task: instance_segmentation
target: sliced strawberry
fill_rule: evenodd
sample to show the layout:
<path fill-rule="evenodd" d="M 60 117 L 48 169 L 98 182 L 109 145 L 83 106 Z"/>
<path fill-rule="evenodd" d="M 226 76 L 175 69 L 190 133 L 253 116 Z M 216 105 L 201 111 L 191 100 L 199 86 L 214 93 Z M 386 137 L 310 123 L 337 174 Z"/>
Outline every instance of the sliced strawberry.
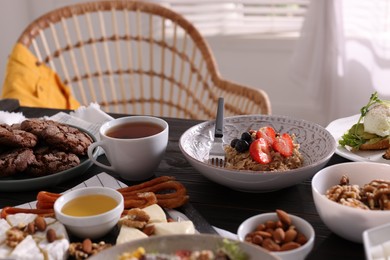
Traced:
<path fill-rule="evenodd" d="M 180 250 L 176 251 L 176 256 L 177 256 L 181 258 L 186 259 L 190 257 L 192 252 L 189 250 L 182 249 L 184 250 Z"/>
<path fill-rule="evenodd" d="M 272 157 L 271 157 L 269 144 L 265 140 L 264 138 L 259 138 L 252 142 L 249 149 L 250 154 L 253 159 L 261 164 L 267 164 L 271 162 L 272 161 Z"/>
<path fill-rule="evenodd" d="M 270 146 L 272 146 L 275 140 L 276 134 L 274 128 L 269 126 L 264 126 L 266 127 L 261 127 L 256 133 L 256 139 L 262 138 L 266 140 Z"/>
<path fill-rule="evenodd" d="M 287 133 L 285 133 L 278 137 L 276 137 L 275 141 L 272 146 L 275 151 L 279 152 L 282 156 L 286 157 L 290 157 L 293 153 L 293 142 L 291 136 Z"/>

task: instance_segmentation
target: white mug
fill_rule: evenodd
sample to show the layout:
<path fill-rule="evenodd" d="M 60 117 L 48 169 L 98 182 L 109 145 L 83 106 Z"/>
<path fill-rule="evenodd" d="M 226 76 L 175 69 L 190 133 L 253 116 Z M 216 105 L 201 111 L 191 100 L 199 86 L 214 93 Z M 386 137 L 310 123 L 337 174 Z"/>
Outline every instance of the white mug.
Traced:
<path fill-rule="evenodd" d="M 124 179 L 134 181 L 144 180 L 152 176 L 161 161 L 166 149 L 168 143 L 169 127 L 167 122 L 160 118 L 148 116 L 129 116 L 112 120 L 105 123 L 99 129 L 100 141 L 91 144 L 88 149 L 88 156 L 95 164 L 103 168 L 116 172 Z M 93 152 L 96 147 L 102 147 L 110 164 L 110 166 L 97 161 L 93 156 Z"/>

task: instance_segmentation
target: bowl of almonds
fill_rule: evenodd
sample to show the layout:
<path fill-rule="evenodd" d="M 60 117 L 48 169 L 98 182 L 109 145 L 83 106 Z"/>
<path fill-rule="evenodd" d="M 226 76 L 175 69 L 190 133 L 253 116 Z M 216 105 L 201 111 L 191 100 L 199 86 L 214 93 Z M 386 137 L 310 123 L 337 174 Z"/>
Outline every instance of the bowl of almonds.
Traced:
<path fill-rule="evenodd" d="M 315 233 L 313 227 L 305 220 L 297 216 L 289 214 L 282 210 L 277 209 L 276 212 L 259 214 L 246 219 L 239 227 L 237 232 L 239 240 L 251 243 L 259 246 L 271 252 L 271 253 L 284 260 L 303 259 L 310 253 L 314 245 Z"/>

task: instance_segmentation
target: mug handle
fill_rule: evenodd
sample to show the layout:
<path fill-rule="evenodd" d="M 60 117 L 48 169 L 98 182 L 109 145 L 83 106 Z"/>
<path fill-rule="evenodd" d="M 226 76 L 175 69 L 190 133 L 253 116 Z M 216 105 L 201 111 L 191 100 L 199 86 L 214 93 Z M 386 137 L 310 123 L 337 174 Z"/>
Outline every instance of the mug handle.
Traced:
<path fill-rule="evenodd" d="M 88 148 L 88 156 L 91 161 L 98 166 L 109 170 L 114 171 L 114 167 L 110 165 L 107 165 L 97 161 L 97 157 L 95 158 L 94 159 L 93 153 L 95 149 L 96 148 L 101 147 L 104 151 L 104 143 L 105 142 L 100 141 L 90 144 L 90 146 Z"/>

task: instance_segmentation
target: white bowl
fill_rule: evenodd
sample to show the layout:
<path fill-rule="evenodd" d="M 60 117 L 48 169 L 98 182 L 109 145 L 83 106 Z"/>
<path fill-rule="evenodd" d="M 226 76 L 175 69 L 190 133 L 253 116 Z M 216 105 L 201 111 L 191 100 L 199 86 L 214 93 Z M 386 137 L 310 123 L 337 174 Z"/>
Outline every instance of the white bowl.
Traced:
<path fill-rule="evenodd" d="M 62 223 L 66 227 L 69 232 L 78 237 L 94 239 L 102 237 L 106 234 L 117 224 L 124 209 L 124 198 L 119 192 L 114 189 L 105 187 L 86 187 L 67 192 L 57 199 L 54 205 L 54 208 L 56 219 Z M 62 207 L 71 200 L 84 195 L 91 195 L 94 194 L 105 195 L 113 198 L 117 202 L 117 206 L 110 210 L 104 213 L 92 216 L 78 217 L 72 216 L 62 213 Z"/>
<path fill-rule="evenodd" d="M 295 185 L 311 177 L 329 161 L 336 148 L 336 142 L 332 135 L 322 126 L 306 121 L 283 116 L 253 115 L 229 117 L 224 119 L 224 134 L 223 139 L 224 145 L 230 145 L 231 140 L 235 138 L 240 137 L 242 133 L 251 129 L 256 130 L 263 126 L 272 126 L 277 132 L 286 132 L 296 135 L 296 139 L 300 146 L 300 151 L 304 158 L 303 166 L 299 168 L 282 172 L 281 171 L 265 172 L 256 171 L 234 170 L 214 166 L 207 163 L 209 151 L 212 143 L 215 125 L 215 121 L 208 121 L 192 127 L 183 134 L 180 139 L 179 146 L 182 152 L 191 165 L 196 168 L 199 172 L 212 181 L 239 191 L 252 192 L 267 192 L 277 190 Z"/>
<path fill-rule="evenodd" d="M 299 248 L 287 251 L 271 252 L 271 253 L 284 260 L 294 260 L 292 259 L 300 260 L 305 258 L 309 254 L 312 249 L 314 245 L 315 236 L 315 232 L 313 228 L 310 223 L 303 219 L 299 217 L 294 215 L 288 214 L 291 219 L 292 223 L 296 228 L 298 230 L 306 236 L 307 242 Z M 275 221 L 279 219 L 276 213 L 265 213 L 250 217 L 240 224 L 237 234 L 240 241 L 245 241 L 245 236 L 249 233 L 255 230 L 258 225 L 264 223 L 269 220 Z"/>
<path fill-rule="evenodd" d="M 174 253 L 178 250 L 200 250 L 204 249 L 215 250 L 220 247 L 224 240 L 227 240 L 233 243 L 238 243 L 239 248 L 248 255 L 248 259 L 277 260 L 279 258 L 271 254 L 267 251 L 259 247 L 250 244 L 228 239 L 217 235 L 199 234 L 195 234 L 193 235 L 177 235 L 155 236 L 118 245 L 108 249 L 104 250 L 90 258 L 92 260 L 118 259 L 119 255 L 126 252 L 131 252 L 140 247 L 144 247 L 147 252 Z"/>
<path fill-rule="evenodd" d="M 336 234 L 348 240 L 355 242 L 362 243 L 362 235 L 365 230 L 390 222 L 390 210 L 385 211 L 375 210 L 365 210 L 342 205 L 329 199 L 325 195 L 327 190 L 333 186 L 339 184 L 340 180 L 343 175 L 348 175 L 350 184 L 356 184 L 361 187 L 375 179 L 379 179 L 390 180 L 390 165 L 371 162 L 350 162 L 333 165 L 325 168 L 319 171 L 312 179 L 312 192 L 314 201 L 318 214 L 327 227 Z"/>
<path fill-rule="evenodd" d="M 363 237 L 364 247 L 367 260 L 382 259 L 389 259 L 390 255 L 390 223 L 382 225 L 363 231 Z"/>

